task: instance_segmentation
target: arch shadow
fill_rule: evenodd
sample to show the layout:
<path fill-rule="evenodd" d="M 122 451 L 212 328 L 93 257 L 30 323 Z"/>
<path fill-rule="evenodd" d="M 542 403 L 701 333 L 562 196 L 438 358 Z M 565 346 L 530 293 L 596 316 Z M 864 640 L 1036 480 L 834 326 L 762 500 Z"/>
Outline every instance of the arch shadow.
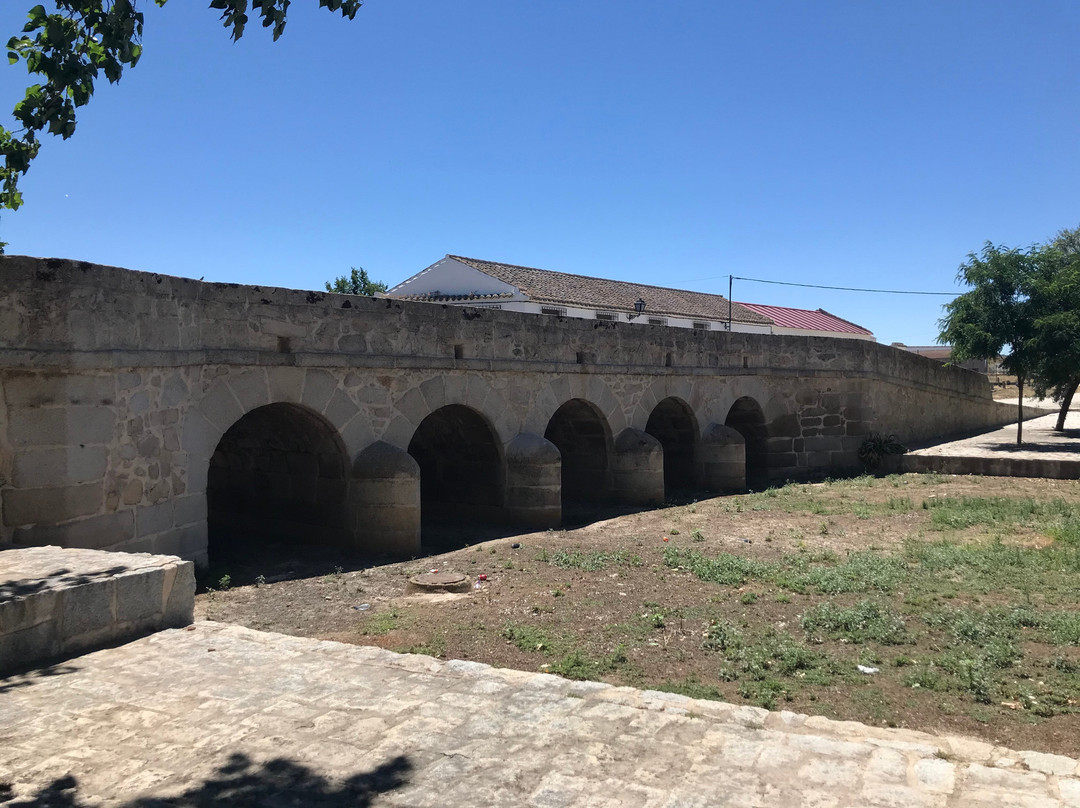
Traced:
<path fill-rule="evenodd" d="M 767 487 L 769 474 L 768 451 L 768 433 L 764 413 L 759 403 L 753 397 L 743 396 L 733 403 L 726 416 L 724 424 L 740 433 L 745 440 L 745 457 L 746 487 L 752 490 L 759 490 Z"/>
<path fill-rule="evenodd" d="M 611 497 L 611 459 L 614 449 L 610 426 L 599 408 L 587 400 L 576 398 L 563 403 L 552 415 L 543 436 L 558 448 L 561 456 L 561 495 L 564 523 L 580 520 L 587 511 L 609 504 Z"/>
<path fill-rule="evenodd" d="M 644 431 L 658 440 L 663 448 L 665 496 L 669 497 L 678 492 L 691 491 L 699 486 L 699 475 L 697 471 L 696 456 L 699 430 L 696 418 L 690 406 L 678 397 L 670 396 L 659 402 L 650 414 Z"/>
<path fill-rule="evenodd" d="M 473 543 L 479 539 L 508 534 L 503 523 L 505 495 L 505 474 L 502 447 L 490 422 L 476 410 L 461 404 L 450 404 L 438 408 L 423 419 L 412 436 L 407 451 L 415 459 L 420 471 L 421 523 L 421 540 L 425 552 L 443 551 Z"/>
<path fill-rule="evenodd" d="M 212 567 L 219 568 L 228 563 L 248 562 L 278 550 L 295 554 L 296 548 L 317 545 L 348 545 L 345 508 L 347 492 L 348 461 L 341 437 L 323 416 L 299 404 L 274 403 L 254 408 L 241 417 L 222 435 L 210 460 L 207 485 L 208 527 L 208 550 Z"/>

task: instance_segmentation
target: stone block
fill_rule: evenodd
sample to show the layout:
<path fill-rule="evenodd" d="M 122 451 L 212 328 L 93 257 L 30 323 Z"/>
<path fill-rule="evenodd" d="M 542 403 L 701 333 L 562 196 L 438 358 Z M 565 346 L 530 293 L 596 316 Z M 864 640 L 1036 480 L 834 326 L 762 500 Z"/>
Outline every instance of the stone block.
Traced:
<path fill-rule="evenodd" d="M 324 411 L 338 385 L 336 377 L 327 371 L 319 369 L 308 369 L 305 379 L 301 403 L 313 410 L 320 413 Z"/>
<path fill-rule="evenodd" d="M 0 601 L 0 636 L 29 628 L 51 620 L 56 612 L 58 597 L 56 591 L 48 588 L 42 580 L 25 580 L 14 583 L 4 581 L 0 596 L 8 598 Z"/>
<path fill-rule="evenodd" d="M 135 512 L 136 537 L 139 538 L 166 531 L 173 526 L 174 512 L 174 504 L 172 500 L 166 500 L 158 504 L 137 508 Z"/>
<path fill-rule="evenodd" d="M 3 520 L 5 524 L 11 526 L 41 523 L 51 524 L 93 514 L 101 510 L 104 504 L 104 492 L 102 482 L 56 488 L 12 489 L 5 492 Z"/>
<path fill-rule="evenodd" d="M 17 448 L 36 446 L 64 446 L 108 443 L 113 440 L 117 427 L 115 414 L 110 408 L 102 406 L 71 406 L 42 409 L 29 409 L 13 408 L 9 420 L 9 433 L 13 445 Z"/>
<path fill-rule="evenodd" d="M 243 416 L 244 412 L 228 384 L 219 380 L 202 398 L 198 405 L 198 412 L 207 420 L 216 427 L 216 433 L 221 434 L 228 430 L 233 424 Z M 188 451 L 194 451 L 186 445 L 182 442 L 182 446 Z M 193 413 L 189 411 L 187 420 L 190 421 Z M 187 431 L 187 423 L 185 423 L 185 435 Z M 217 439 L 215 435 L 214 444 L 216 445 Z"/>
<path fill-rule="evenodd" d="M 193 458 L 200 458 L 209 459 L 213 454 L 220 438 L 225 430 L 212 423 L 198 410 L 192 409 L 186 413 L 180 428 L 180 443 L 181 449 Z"/>
<path fill-rule="evenodd" d="M 228 380 L 229 386 L 244 412 L 247 412 L 270 403 L 265 372 L 261 369 L 240 372 L 230 376 Z"/>
<path fill-rule="evenodd" d="M 203 521 L 207 518 L 208 510 L 207 498 L 205 494 L 194 494 L 173 499 L 174 513 L 174 521 L 177 526 L 183 526 L 191 523 Z"/>
<path fill-rule="evenodd" d="M 31 627 L 6 633 L 0 633 L 0 676 L 10 672 L 29 667 L 37 662 L 50 660 L 60 655 L 61 643 L 56 630 L 56 624 L 51 620 Z"/>
<path fill-rule="evenodd" d="M 113 546 L 129 540 L 134 537 L 134 513 L 128 510 L 91 517 L 59 525 L 35 525 L 31 527 L 18 527 L 14 532 L 14 545 L 37 546 L 56 545 L 75 548 L 100 549 Z"/>
<path fill-rule="evenodd" d="M 49 406 L 111 404 L 115 393 L 116 383 L 112 376 L 45 375 L 36 373 L 11 377 L 5 384 L 5 394 L 9 406 L 34 408 Z"/>
<path fill-rule="evenodd" d="M 163 628 L 187 626 L 193 621 L 194 599 L 196 584 L 194 566 L 190 561 L 167 566 L 162 577 L 162 613 L 161 624 Z"/>
<path fill-rule="evenodd" d="M 42 449 L 26 449 L 15 454 L 12 481 L 15 487 L 25 489 L 63 486 L 101 479 L 105 474 L 107 463 L 107 454 L 105 446 L 72 446 Z"/>
<path fill-rule="evenodd" d="M 162 596 L 165 570 L 161 567 L 147 570 L 131 570 L 117 574 L 115 578 L 115 599 L 116 609 L 115 620 L 122 622 L 135 622 L 150 621 L 160 616 L 162 612 Z"/>
<path fill-rule="evenodd" d="M 272 367 L 266 369 L 266 373 L 269 396 L 271 402 L 284 402 L 299 403 L 302 396 L 305 376 L 304 369 L 292 367 Z"/>
<path fill-rule="evenodd" d="M 102 576 L 96 579 L 92 578 L 86 583 L 61 589 L 59 635 L 62 643 L 66 646 L 71 639 L 98 632 L 115 622 L 114 604 L 115 590 L 115 579 L 108 576 Z"/>

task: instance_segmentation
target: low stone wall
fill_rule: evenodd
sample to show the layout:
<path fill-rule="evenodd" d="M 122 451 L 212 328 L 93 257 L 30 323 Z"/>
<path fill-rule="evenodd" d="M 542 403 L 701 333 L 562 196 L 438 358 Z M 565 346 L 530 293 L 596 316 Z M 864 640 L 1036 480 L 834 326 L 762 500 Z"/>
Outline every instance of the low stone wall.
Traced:
<path fill-rule="evenodd" d="M 48 546 L 0 551 L 0 674 L 71 656 L 135 638 L 164 628 L 185 626 L 192 623 L 195 585 L 193 563 L 171 556 L 118 553 Z"/>
<path fill-rule="evenodd" d="M 933 473 L 949 474 L 1056 479 L 1080 479 L 1080 461 L 1039 458 L 923 455 L 915 454 L 885 457 L 884 470 L 889 473 Z"/>

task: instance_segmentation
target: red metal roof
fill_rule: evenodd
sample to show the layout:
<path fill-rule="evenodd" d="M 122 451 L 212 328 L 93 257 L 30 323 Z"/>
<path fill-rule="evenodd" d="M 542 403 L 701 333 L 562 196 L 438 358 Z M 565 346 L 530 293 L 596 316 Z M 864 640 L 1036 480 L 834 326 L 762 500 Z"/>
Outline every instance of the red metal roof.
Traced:
<path fill-rule="evenodd" d="M 863 334 L 872 336 L 872 332 L 862 327 L 831 314 L 822 309 L 810 310 L 741 302 L 737 304 L 768 318 L 778 327 L 829 332 Z"/>

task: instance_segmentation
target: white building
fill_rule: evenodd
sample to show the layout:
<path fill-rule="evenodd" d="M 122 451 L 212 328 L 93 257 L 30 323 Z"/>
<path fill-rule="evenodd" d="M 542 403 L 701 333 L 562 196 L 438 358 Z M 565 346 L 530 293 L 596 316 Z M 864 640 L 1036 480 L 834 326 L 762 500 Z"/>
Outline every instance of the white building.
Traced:
<path fill-rule="evenodd" d="M 709 330 L 726 330 L 757 333 L 794 333 L 875 339 L 869 331 L 825 312 L 737 304 L 720 295 L 584 276 L 450 255 L 390 289 L 385 296 L 407 300 L 526 312 L 538 314 Z M 810 327 L 799 329 L 799 322 L 807 322 Z M 761 312 L 762 307 L 770 309 L 772 315 Z"/>

